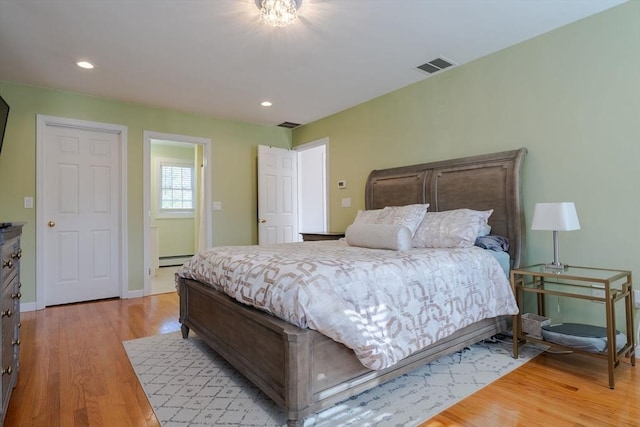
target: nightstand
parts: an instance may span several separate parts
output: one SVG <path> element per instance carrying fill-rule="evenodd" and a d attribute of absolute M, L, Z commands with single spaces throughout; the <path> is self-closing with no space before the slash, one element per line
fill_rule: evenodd
<path fill-rule="evenodd" d="M 633 323 L 632 279 L 630 271 L 570 266 L 558 271 L 546 268 L 544 263 L 532 266 L 511 270 L 510 281 L 518 306 L 522 308 L 525 293 L 536 294 L 537 309 L 538 315 L 545 316 L 545 295 L 574 298 L 603 303 L 607 335 L 607 350 L 601 353 L 593 353 L 549 342 L 522 332 L 522 314 L 514 315 L 513 328 L 513 345 L 514 357 L 517 358 L 519 347 L 527 342 L 540 343 L 602 358 L 607 360 L 610 388 L 614 389 L 614 370 L 618 365 L 623 355 L 629 358 L 631 365 L 635 366 L 635 346 Z M 624 305 L 627 343 L 620 349 L 616 350 L 616 324 L 615 313 L 616 303 L 621 301 Z"/>
<path fill-rule="evenodd" d="M 301 233 L 304 242 L 311 241 L 334 240 L 338 240 L 346 236 L 344 232 L 316 232 L 314 233 Z"/>

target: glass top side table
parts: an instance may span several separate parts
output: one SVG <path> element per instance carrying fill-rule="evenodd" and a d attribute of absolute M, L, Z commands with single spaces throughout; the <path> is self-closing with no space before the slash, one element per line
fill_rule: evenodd
<path fill-rule="evenodd" d="M 519 347 L 527 342 L 535 342 L 606 359 L 609 373 L 609 387 L 614 389 L 614 370 L 618 365 L 623 356 L 629 358 L 631 364 L 635 367 L 635 340 L 633 330 L 633 308 L 632 279 L 630 271 L 599 268 L 569 266 L 562 270 L 547 269 L 543 263 L 511 270 L 510 276 L 511 284 L 518 306 L 523 307 L 524 293 L 536 293 L 537 314 L 545 316 L 544 295 L 550 295 L 602 302 L 605 308 L 607 339 L 607 348 L 605 352 L 595 353 L 555 344 L 522 332 L 522 312 L 513 317 L 513 342 L 514 358 L 518 357 Z M 623 300 L 627 342 L 620 350 L 616 350 L 616 325 L 615 312 L 616 302 Z M 601 295 L 593 295 L 594 286 L 600 289 Z"/>

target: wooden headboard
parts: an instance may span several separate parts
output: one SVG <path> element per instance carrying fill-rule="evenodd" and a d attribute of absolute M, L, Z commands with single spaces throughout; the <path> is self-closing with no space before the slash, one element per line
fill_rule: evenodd
<path fill-rule="evenodd" d="M 495 210 L 488 220 L 492 228 L 491 233 L 508 237 L 510 244 L 510 256 L 513 268 L 519 267 L 524 255 L 525 239 L 525 227 L 522 197 L 521 168 L 524 157 L 527 152 L 526 147 L 516 150 L 429 163 L 378 170 L 374 170 L 369 174 L 365 191 L 365 209 L 378 209 L 387 206 L 396 206 L 420 203 L 430 203 L 429 211 L 442 211 L 461 208 L 480 210 Z"/>

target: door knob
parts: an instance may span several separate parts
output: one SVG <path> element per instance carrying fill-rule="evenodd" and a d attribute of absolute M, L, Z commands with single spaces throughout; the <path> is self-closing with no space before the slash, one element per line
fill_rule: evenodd
<path fill-rule="evenodd" d="M 48 224 L 49 227 L 51 228 L 55 227 L 56 223 L 53 221 L 49 221 Z"/>
<path fill-rule="evenodd" d="M 262 218 L 259 218 L 258 221 L 260 224 L 263 224 L 267 222 L 267 220 Z"/>

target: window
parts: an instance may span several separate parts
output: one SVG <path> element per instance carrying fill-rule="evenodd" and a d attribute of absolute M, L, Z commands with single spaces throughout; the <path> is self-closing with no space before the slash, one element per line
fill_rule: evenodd
<path fill-rule="evenodd" d="M 193 214 L 194 210 L 194 170 L 193 165 L 176 163 L 160 162 L 160 212 L 163 214 Z"/>

